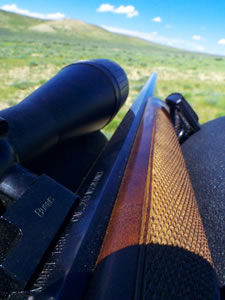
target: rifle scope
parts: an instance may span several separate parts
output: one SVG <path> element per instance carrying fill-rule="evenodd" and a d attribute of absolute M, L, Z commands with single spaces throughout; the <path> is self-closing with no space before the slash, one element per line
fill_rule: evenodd
<path fill-rule="evenodd" d="M 8 134 L 8 140 L 16 152 L 20 161 L 24 162 L 28 161 L 63 140 L 97 131 L 110 122 L 127 98 L 128 92 L 128 81 L 125 73 L 119 65 L 111 61 L 103 59 L 82 61 L 69 65 L 64 68 L 55 76 L 18 104 L 5 110 L 1 111 L 0 116 L 8 122 L 9 129 Z"/>

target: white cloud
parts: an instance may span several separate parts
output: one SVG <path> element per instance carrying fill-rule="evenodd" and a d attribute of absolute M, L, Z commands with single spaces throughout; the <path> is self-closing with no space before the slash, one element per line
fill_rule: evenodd
<path fill-rule="evenodd" d="M 218 41 L 217 43 L 221 45 L 225 45 L 225 38 L 223 38 L 219 40 Z"/>
<path fill-rule="evenodd" d="M 0 9 L 10 12 L 11 12 L 15 13 L 32 17 L 41 19 L 56 20 L 65 18 L 65 15 L 59 12 L 55 13 L 45 14 L 32 12 L 28 10 L 19 8 L 16 4 L 8 4 L 1 6 Z"/>
<path fill-rule="evenodd" d="M 103 13 L 104 12 L 110 12 L 118 14 L 124 14 L 129 18 L 131 18 L 139 15 L 139 13 L 135 8 L 134 6 L 130 5 L 124 6 L 122 5 L 118 7 L 113 6 L 115 5 L 107 4 L 102 4 L 97 8 L 97 12 Z"/>
<path fill-rule="evenodd" d="M 194 40 L 202 40 L 202 37 L 199 35 L 193 35 L 192 38 Z"/>
<path fill-rule="evenodd" d="M 97 12 L 114 12 L 115 8 L 113 5 L 109 4 L 101 4 L 99 8 L 98 7 Z"/>
<path fill-rule="evenodd" d="M 154 22 L 162 22 L 162 18 L 160 17 L 156 17 L 152 19 Z"/>

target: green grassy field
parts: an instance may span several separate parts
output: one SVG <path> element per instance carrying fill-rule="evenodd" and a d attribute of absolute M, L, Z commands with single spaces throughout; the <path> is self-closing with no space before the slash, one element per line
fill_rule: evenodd
<path fill-rule="evenodd" d="M 188 52 L 166 47 L 131 37 L 110 33 L 98 27 L 74 20 L 46 21 L 31 18 L 0 11 L 0 109 L 4 108 L 17 103 L 59 71 L 64 66 L 78 60 L 100 58 L 107 58 L 115 61 L 123 67 L 127 74 L 130 85 L 130 93 L 127 102 L 112 124 L 107 127 L 106 131 L 109 136 L 116 127 L 135 98 L 152 71 L 157 72 L 158 76 L 156 95 L 162 99 L 172 92 L 179 92 L 183 94 L 198 113 L 201 123 L 225 115 L 225 57 L 212 56 Z"/>

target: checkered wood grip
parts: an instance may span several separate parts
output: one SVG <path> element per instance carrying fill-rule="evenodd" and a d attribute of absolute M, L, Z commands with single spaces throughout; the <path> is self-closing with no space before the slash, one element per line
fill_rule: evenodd
<path fill-rule="evenodd" d="M 174 130 L 170 122 L 165 114 L 162 110 L 156 110 L 155 115 L 155 130 L 151 180 L 150 191 L 146 188 L 145 201 L 149 202 L 150 207 L 149 214 L 142 225 L 146 228 L 145 240 L 142 241 L 146 246 L 144 281 L 143 295 L 145 299 L 210 299 L 219 297 L 215 288 L 216 281 L 212 265 L 213 265 L 205 233 L 192 187 L 186 168 L 182 153 Z"/>

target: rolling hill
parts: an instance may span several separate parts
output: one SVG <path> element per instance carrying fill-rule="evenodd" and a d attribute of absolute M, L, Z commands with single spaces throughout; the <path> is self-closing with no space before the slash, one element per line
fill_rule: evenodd
<path fill-rule="evenodd" d="M 127 45 L 146 47 L 150 46 L 158 50 L 164 51 L 162 50 L 168 51 L 172 49 L 172 51 L 176 51 L 176 49 L 169 47 L 164 46 L 149 42 L 138 38 L 112 33 L 98 26 L 89 24 L 79 20 L 71 19 L 65 19 L 53 21 L 43 20 L 29 17 L 0 10 L 0 30 L 4 30 L 11 31 L 11 33 L 16 33 L 25 34 L 28 36 L 33 33 L 38 34 L 46 35 L 47 34 L 53 37 L 57 36 L 64 39 L 69 38 L 74 38 L 105 41 L 108 41 L 112 43 L 121 43 Z"/>

